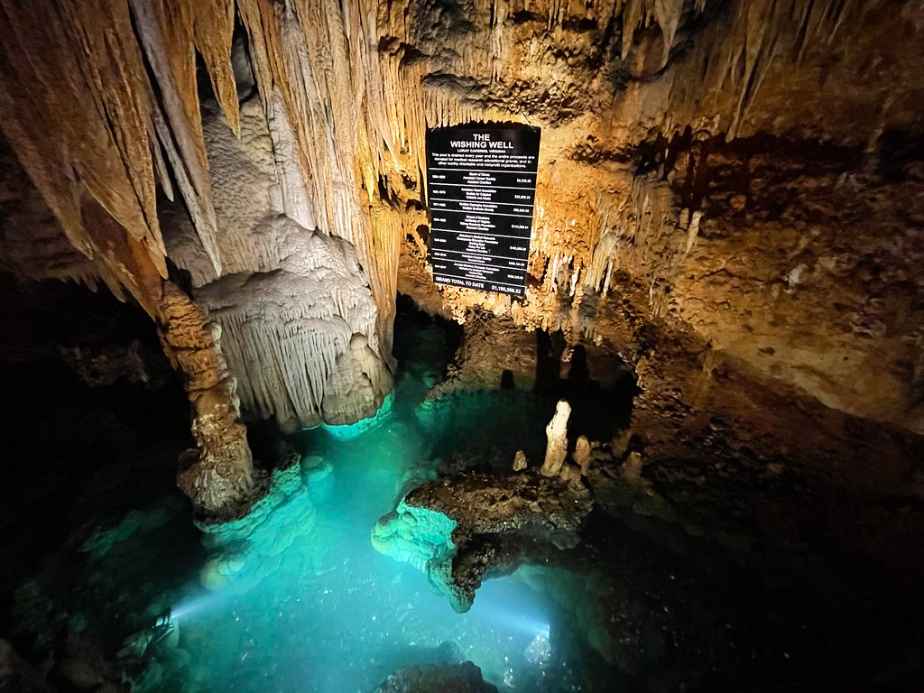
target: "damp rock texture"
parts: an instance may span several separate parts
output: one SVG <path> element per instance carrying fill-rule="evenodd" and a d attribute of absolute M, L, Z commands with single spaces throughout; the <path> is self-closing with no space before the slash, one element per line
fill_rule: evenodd
<path fill-rule="evenodd" d="M 477 589 L 486 577 L 510 573 L 527 560 L 547 560 L 580 544 L 579 530 L 593 506 L 593 498 L 585 488 L 536 474 L 525 472 L 507 476 L 473 473 L 451 479 L 429 482 L 410 492 L 402 502 L 404 506 L 437 513 L 453 520 L 451 540 L 454 551 L 451 555 L 451 569 L 445 577 L 451 584 L 450 602 L 458 611 L 470 609 Z"/>
<path fill-rule="evenodd" d="M 148 355 L 139 340 L 134 339 L 128 345 L 114 344 L 101 346 L 97 348 L 89 348 L 79 345 L 60 346 L 59 351 L 62 359 L 84 383 L 91 387 L 108 386 L 117 382 L 138 383 L 153 387 L 162 375 L 157 372 L 158 361 Z"/>
<path fill-rule="evenodd" d="M 435 399 L 454 392 L 498 388 L 530 390 L 536 385 L 537 341 L 534 334 L 515 324 L 510 318 L 483 314 L 479 313 L 470 316 L 463 324 L 464 335 L 457 352 L 448 367 L 445 379 L 434 387 L 428 394 L 428 398 Z M 497 348 L 498 342 L 504 345 L 502 349 Z M 420 295 L 415 293 L 415 300 L 419 300 Z M 437 293 L 434 285 L 433 294 Z"/>
<path fill-rule="evenodd" d="M 924 128 L 919 117 L 924 41 L 919 7 L 915 2 L 819 0 L 551 0 L 455 3 L 293 0 L 282 10 L 273 0 L 136 0 L 120 4 L 0 0 L 0 131 L 31 183 L 12 179 L 2 198 L 2 264 L 26 278 L 72 278 L 132 298 L 154 318 L 169 262 L 188 273 L 190 295 L 281 270 L 290 248 L 277 242 L 275 217 L 283 216 L 305 232 L 351 245 L 375 313 L 367 313 L 365 298 L 311 327 L 317 297 L 289 298 L 274 314 L 292 316 L 293 336 L 280 324 L 253 339 L 229 323 L 226 344 L 245 413 L 275 416 L 287 426 L 325 418 L 329 382 L 331 419 L 368 411 L 380 382 L 355 336 L 388 365 L 397 289 L 433 311 L 463 323 L 486 316 L 527 335 L 537 329 L 623 360 L 635 370 L 640 390 L 632 428 L 646 443 L 646 472 L 690 499 L 736 499 L 731 478 L 749 493 L 766 485 L 769 465 L 783 464 L 811 490 L 813 517 L 798 522 L 857 551 L 912 556 L 924 519 L 919 504 L 924 419 L 924 331 L 921 224 L 924 219 Z M 525 122 L 543 129 L 525 299 L 435 286 L 425 259 L 429 237 L 424 173 L 426 129 L 474 121 Z M 750 520 L 776 532 L 789 511 L 775 501 Z M 460 368 L 489 383 L 508 369 L 520 383 L 521 358 L 501 369 Z M 271 375 L 254 372 L 253 363 L 278 363 L 288 352 L 297 363 Z M 232 57 L 236 24 L 248 45 Z M 311 356 L 291 352 L 308 344 L 320 345 Z M 507 336 L 525 356 L 528 341 Z M 852 507 L 870 510 L 858 523 Z"/>

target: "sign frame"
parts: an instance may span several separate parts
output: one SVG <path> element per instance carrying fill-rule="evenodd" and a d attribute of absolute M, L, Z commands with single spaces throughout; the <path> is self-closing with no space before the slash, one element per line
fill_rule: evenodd
<path fill-rule="evenodd" d="M 518 299 L 525 296 L 533 224 L 540 152 L 541 128 L 520 123 L 470 122 L 461 125 L 426 129 L 426 188 L 429 223 L 428 258 L 436 284 L 504 294 Z"/>

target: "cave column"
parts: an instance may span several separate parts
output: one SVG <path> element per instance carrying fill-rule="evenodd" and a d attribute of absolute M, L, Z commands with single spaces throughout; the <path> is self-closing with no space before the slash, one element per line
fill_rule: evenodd
<path fill-rule="evenodd" d="M 188 295 L 170 282 L 165 282 L 157 313 L 159 333 L 164 350 L 174 367 L 183 374 L 186 390 L 193 408 L 192 430 L 198 449 L 185 457 L 178 479 L 178 485 L 192 500 L 197 509 L 211 515 L 228 515 L 240 509 L 251 496 L 253 488 L 253 465 L 245 428 L 241 421 L 235 381 L 220 350 L 220 329 L 217 324 L 209 322 L 205 314 Z"/>

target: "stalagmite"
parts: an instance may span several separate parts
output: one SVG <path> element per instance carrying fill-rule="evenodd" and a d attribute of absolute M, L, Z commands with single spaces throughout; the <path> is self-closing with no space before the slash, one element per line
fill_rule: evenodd
<path fill-rule="evenodd" d="M 527 467 L 527 458 L 525 452 L 522 450 L 517 450 L 515 454 L 513 463 L 512 467 L 513 471 L 517 472 L 525 470 Z"/>
<path fill-rule="evenodd" d="M 541 474 L 548 477 L 558 476 L 567 456 L 567 450 L 568 446 L 567 433 L 568 420 L 571 413 L 571 406 L 566 400 L 560 400 L 557 404 L 555 413 L 546 428 L 547 440 L 547 445 L 544 462 L 540 470 Z"/>
<path fill-rule="evenodd" d="M 579 467 L 582 475 L 586 475 L 588 471 L 591 459 L 591 445 L 586 436 L 582 435 L 577 438 L 575 449 L 573 456 L 574 463 Z"/>
<path fill-rule="evenodd" d="M 168 282 L 164 286 L 163 298 L 159 305 L 159 328 L 164 350 L 173 363 L 185 376 L 185 386 L 194 410 L 192 430 L 198 449 L 178 476 L 179 486 L 193 501 L 197 508 L 211 515 L 231 514 L 242 510 L 253 489 L 252 461 L 245 428 L 240 421 L 234 380 L 220 351 L 220 330 L 217 325 L 209 324 L 203 311 L 174 285 Z"/>
<path fill-rule="evenodd" d="M 213 312 L 207 318 L 222 326 L 227 360 L 248 415 L 276 417 L 288 426 L 343 419 L 374 409 L 389 377 L 391 335 L 401 242 L 413 236 L 417 254 L 405 265 L 426 279 L 425 138 L 428 128 L 487 120 L 529 123 L 545 129 L 536 196 L 536 222 L 528 262 L 530 278 L 525 301 L 441 288 L 433 304 L 461 321 L 479 309 L 510 316 L 518 328 L 562 330 L 569 341 L 582 333 L 611 348 L 636 336 L 648 322 L 729 351 L 749 367 L 805 391 L 829 407 L 924 431 L 916 384 L 901 375 L 917 358 L 915 312 L 883 303 L 846 308 L 852 315 L 825 326 L 812 319 L 810 346 L 788 349 L 793 368 L 780 368 L 788 348 L 801 338 L 798 325 L 762 318 L 774 312 L 757 297 L 778 268 L 757 269 L 786 254 L 791 234 L 811 245 L 799 247 L 823 266 L 826 252 L 891 260 L 915 246 L 900 230 L 883 232 L 877 248 L 835 247 L 820 224 L 810 235 L 785 219 L 787 230 L 761 228 L 763 243 L 744 245 L 747 234 L 723 226 L 722 180 L 707 174 L 718 154 L 718 168 L 735 172 L 736 150 L 720 152 L 723 140 L 759 150 L 762 139 L 792 139 L 845 148 L 837 167 L 849 167 L 853 149 L 873 151 L 884 142 L 884 133 L 914 131 L 914 96 L 920 90 L 902 53 L 881 39 L 892 31 L 883 0 L 607 0 L 599 3 L 470 1 L 463 14 L 437 4 L 376 3 L 373 0 L 0 0 L 0 128 L 65 236 L 31 231 L 32 217 L 14 217 L 0 240 L 10 250 L 3 265 L 31 278 L 71 278 L 91 286 L 106 284 L 120 298 L 134 298 L 155 320 L 168 264 L 188 278 L 192 297 Z M 760 223 L 762 190 L 776 186 L 774 166 L 749 153 L 749 196 L 756 197 L 735 224 Z M 237 94 L 229 59 L 237 17 L 249 40 L 246 50 L 259 91 Z M 862 397 L 845 371 L 882 348 L 888 356 L 878 395 Z M 895 12 L 910 45 L 919 45 L 913 10 Z M 829 293 L 862 296 L 857 287 L 825 277 Z M 872 348 L 857 347 L 858 323 L 873 335 Z M 853 109 L 858 126 L 847 133 L 838 113 Z M 737 295 L 751 292 L 750 304 L 736 314 Z M 824 176 L 802 172 L 826 191 Z M 717 297 L 735 293 L 730 311 Z M 775 154 L 785 157 L 790 147 L 781 141 Z M 23 243 L 42 246 L 40 253 L 23 250 Z"/>
<path fill-rule="evenodd" d="M 643 462 L 642 455 L 636 451 L 632 451 L 628 456 L 623 465 L 622 471 L 624 479 L 628 482 L 634 483 L 640 481 L 641 477 Z"/>

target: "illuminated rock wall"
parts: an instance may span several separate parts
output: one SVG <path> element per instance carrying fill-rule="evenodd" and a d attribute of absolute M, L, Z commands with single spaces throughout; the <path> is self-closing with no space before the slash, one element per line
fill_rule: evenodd
<path fill-rule="evenodd" d="M 739 448 L 772 448 L 854 488 L 874 485 L 882 496 L 916 494 L 923 471 L 910 461 L 924 431 L 921 284 L 922 154 L 918 103 L 924 83 L 918 64 L 924 42 L 919 9 L 912 3 L 787 0 L 681 0 L 396 2 L 299 0 L 84 2 L 41 0 L 28 8 L 3 0 L 0 9 L 9 29 L 0 39 L 0 127 L 66 235 L 88 261 L 53 267 L 53 275 L 105 281 L 115 292 L 125 289 L 153 314 L 147 278 L 167 275 L 166 254 L 190 273 L 193 293 L 241 274 L 275 272 L 288 255 L 263 216 L 283 214 L 316 237 L 349 244 L 376 311 L 359 298 L 359 327 L 272 379 L 249 372 L 246 365 L 286 351 L 286 331 L 270 331 L 247 357 L 230 358 L 247 408 L 285 420 L 311 421 L 323 396 L 303 382 L 322 382 L 343 357 L 356 334 L 383 363 L 389 361 L 395 292 L 398 288 L 431 309 L 465 322 L 477 311 L 497 314 L 525 329 L 562 330 L 569 345 L 583 343 L 627 361 L 637 372 L 641 389 L 634 425 L 667 447 L 678 429 L 707 437 L 714 415 L 730 433 L 747 433 Z M 424 259 L 427 240 L 423 167 L 425 128 L 476 120 L 520 121 L 543 128 L 534 230 L 526 300 L 433 287 Z M 239 103 L 231 56 L 235 11 L 243 27 L 259 99 Z M 161 233 L 157 186 L 165 196 L 182 202 L 190 219 L 186 231 Z M 310 321 L 312 303 L 295 300 L 281 312 Z M 280 387 L 304 401 L 286 410 Z M 230 326 L 228 344 L 240 346 L 246 338 Z M 101 209 L 118 225 L 94 223 Z M 199 101 L 209 83 L 216 104 Z"/>
<path fill-rule="evenodd" d="M 240 105 L 240 136 L 236 138 L 216 109 L 206 109 L 205 133 L 216 216 L 221 232 L 215 247 L 223 269 L 216 274 L 185 210 L 176 205 L 165 216 L 167 252 L 178 266 L 190 272 L 193 296 L 223 328 L 223 348 L 237 382 L 243 410 L 254 418 L 274 417 L 286 431 L 320 423 L 349 423 L 374 414 L 391 388 L 391 374 L 380 351 L 376 320 L 378 313 L 365 271 L 360 265 L 355 247 L 347 240 L 314 229 L 314 210 L 291 150 L 292 132 L 284 113 L 276 107 L 267 118 L 260 100 L 254 96 Z M 352 340 L 363 340 L 362 348 L 350 346 Z"/>

